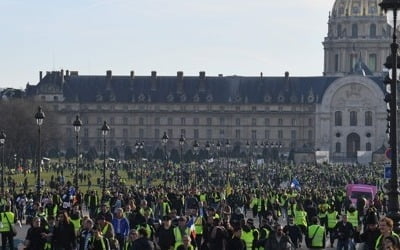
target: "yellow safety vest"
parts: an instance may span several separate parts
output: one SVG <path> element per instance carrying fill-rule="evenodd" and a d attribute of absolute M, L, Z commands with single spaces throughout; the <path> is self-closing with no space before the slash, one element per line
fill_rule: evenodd
<path fill-rule="evenodd" d="M 0 227 L 0 232 L 10 232 L 11 230 L 11 226 L 14 222 L 15 214 L 11 212 L 2 212 L 1 214 L 0 212 L 1 217 L 1 221 L 2 227 Z"/>
<path fill-rule="evenodd" d="M 376 239 L 375 244 L 375 248 L 373 249 L 379 250 L 381 248 L 382 238 L 383 235 L 382 234 Z M 395 237 L 399 240 L 400 240 L 400 239 L 399 235 L 394 232 L 392 232 L 391 235 Z"/>
<path fill-rule="evenodd" d="M 194 224 L 196 235 L 202 235 L 203 233 L 203 217 L 199 216 L 196 219 Z"/>
<path fill-rule="evenodd" d="M 182 236 L 181 231 L 179 227 L 175 227 L 173 230 L 174 235 L 175 239 L 175 244 L 174 248 L 175 250 L 177 249 L 179 245 L 183 244 Z M 186 235 L 190 236 L 190 230 L 189 228 L 185 228 L 185 231 Z"/>
<path fill-rule="evenodd" d="M 81 226 L 81 218 L 74 219 L 70 218 L 70 220 L 74 227 L 76 233 L 78 232 Z"/>
<path fill-rule="evenodd" d="M 247 232 L 243 230 L 242 231 L 241 239 L 245 241 L 246 247 L 246 249 L 252 249 L 253 245 L 254 238 L 253 231 L 254 230 L 249 230 L 251 231 Z"/>
<path fill-rule="evenodd" d="M 348 211 L 347 214 L 348 222 L 350 222 L 351 223 L 353 227 L 358 227 L 359 224 L 358 219 L 358 211 L 355 211 L 352 213 Z"/>
<path fill-rule="evenodd" d="M 307 227 L 307 218 L 306 220 L 307 213 L 305 211 L 301 210 L 296 210 L 294 211 L 295 223 L 297 225 L 303 225 Z"/>
<path fill-rule="evenodd" d="M 325 228 L 321 226 L 317 225 L 311 225 L 308 229 L 308 238 L 310 238 L 310 239 L 314 236 L 313 240 L 312 238 L 311 246 L 314 247 L 321 247 L 321 249 L 324 245 L 324 242 Z"/>
<path fill-rule="evenodd" d="M 337 223 L 338 219 L 337 221 L 338 212 L 337 211 L 333 211 L 335 212 L 329 213 L 327 215 L 327 226 L 329 229 L 334 228 Z"/>

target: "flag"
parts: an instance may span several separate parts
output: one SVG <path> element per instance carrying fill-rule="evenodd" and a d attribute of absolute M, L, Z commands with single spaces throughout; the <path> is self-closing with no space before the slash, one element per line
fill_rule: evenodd
<path fill-rule="evenodd" d="M 225 190 L 226 196 L 230 195 L 232 193 L 232 189 L 229 179 Z"/>
<path fill-rule="evenodd" d="M 301 187 L 299 181 L 298 182 L 297 178 L 294 178 L 291 183 L 290 185 L 292 189 L 293 188 L 299 190 L 301 190 Z"/>

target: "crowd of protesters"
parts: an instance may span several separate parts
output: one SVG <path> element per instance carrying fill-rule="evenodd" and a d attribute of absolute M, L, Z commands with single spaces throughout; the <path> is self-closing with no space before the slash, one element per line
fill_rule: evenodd
<path fill-rule="evenodd" d="M 0 226 L 3 250 L 7 244 L 13 247 L 12 239 L 15 235 L 14 223 L 21 222 L 30 225 L 24 244 L 24 249 L 66 250 L 71 249 L 111 249 L 130 250 L 159 249 L 163 250 L 180 249 L 238 250 L 251 249 L 298 249 L 306 246 L 315 249 L 322 249 L 335 246 L 339 249 L 355 249 L 356 244 L 363 244 L 366 249 L 400 249 L 399 237 L 393 231 L 393 221 L 386 217 L 386 197 L 382 190 L 369 199 L 361 196 L 354 205 L 344 191 L 345 184 L 362 183 L 382 187 L 382 167 L 377 165 L 362 166 L 358 165 L 306 164 L 297 165 L 276 163 L 251 165 L 230 161 L 194 163 L 184 169 L 173 164 L 148 163 L 144 169 L 126 164 L 115 164 L 110 168 L 106 191 L 101 194 L 102 180 L 91 181 L 93 171 L 101 171 L 95 166 L 80 172 L 80 186 L 86 185 L 85 193 L 72 185 L 72 176 L 67 176 L 69 169 L 46 169 L 55 174 L 51 179 L 43 182 L 42 193 L 37 197 L 35 188 L 26 181 L 17 185 L 11 176 L 6 182 L 13 183 L 0 198 L 1 217 Z M 128 172 L 128 180 L 120 177 L 121 171 Z"/>

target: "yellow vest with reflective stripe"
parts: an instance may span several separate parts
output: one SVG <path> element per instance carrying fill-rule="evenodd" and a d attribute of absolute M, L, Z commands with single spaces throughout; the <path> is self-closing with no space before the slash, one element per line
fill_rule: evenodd
<path fill-rule="evenodd" d="M 14 213 L 10 212 L 2 212 L 1 214 L 0 212 L 1 218 L 2 227 L 0 228 L 0 232 L 10 232 L 11 230 L 11 225 L 15 224 L 14 223 L 14 219 L 15 217 Z"/>
<path fill-rule="evenodd" d="M 358 222 L 358 211 L 355 211 L 352 213 L 348 211 L 347 214 L 348 222 L 350 222 L 351 223 L 353 227 L 357 227 L 359 225 Z"/>
<path fill-rule="evenodd" d="M 174 249 L 177 249 L 179 245 L 183 244 L 182 236 L 181 231 L 179 228 L 180 227 L 175 227 L 173 230 L 174 235 L 175 239 L 175 244 Z M 189 228 L 185 228 L 185 231 L 186 235 L 190 236 L 190 230 Z"/>
<path fill-rule="evenodd" d="M 246 247 L 246 249 L 250 249 L 251 250 L 252 248 L 254 239 L 253 230 L 251 230 L 248 232 L 247 232 L 243 230 L 242 231 L 241 239 L 245 241 Z"/>
<path fill-rule="evenodd" d="M 199 216 L 198 216 L 195 221 L 194 224 L 196 235 L 202 235 L 203 233 L 203 217 Z"/>
<path fill-rule="evenodd" d="M 78 232 L 81 226 L 81 218 L 74 219 L 70 218 L 70 220 L 74 227 L 76 233 Z"/>
<path fill-rule="evenodd" d="M 307 214 L 305 211 L 301 210 L 295 210 L 294 212 L 294 216 L 295 220 L 294 220 L 296 225 L 302 225 L 307 226 L 307 222 L 306 218 Z"/>
<path fill-rule="evenodd" d="M 329 213 L 327 215 L 327 227 L 331 229 L 332 228 L 334 228 L 337 223 L 338 219 L 337 221 L 338 212 L 337 211 L 333 211 L 335 212 Z"/>

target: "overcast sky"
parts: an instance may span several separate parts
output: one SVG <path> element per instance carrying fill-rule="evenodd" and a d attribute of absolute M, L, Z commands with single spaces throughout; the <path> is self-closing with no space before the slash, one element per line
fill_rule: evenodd
<path fill-rule="evenodd" d="M 334 0 L 290 0 L 286 1 L 266 0 L 71 0 L 67 1 L 47 0 L 0 0 L 0 87 L 25 88 L 26 83 L 37 84 L 39 77 L 39 71 L 48 71 L 64 69 L 79 71 L 79 75 L 105 75 L 107 70 L 112 70 L 114 75 L 129 75 L 130 70 L 134 70 L 136 75 L 150 75 L 151 70 L 156 70 L 158 75 L 176 75 L 176 71 L 184 71 L 184 75 L 198 75 L 198 71 L 206 71 L 206 75 L 232 75 L 255 76 L 263 72 L 264 76 L 283 76 L 285 71 L 289 71 L 292 76 L 321 76 L 323 69 L 323 49 L 322 42 L 327 33 L 327 22 Z"/>

